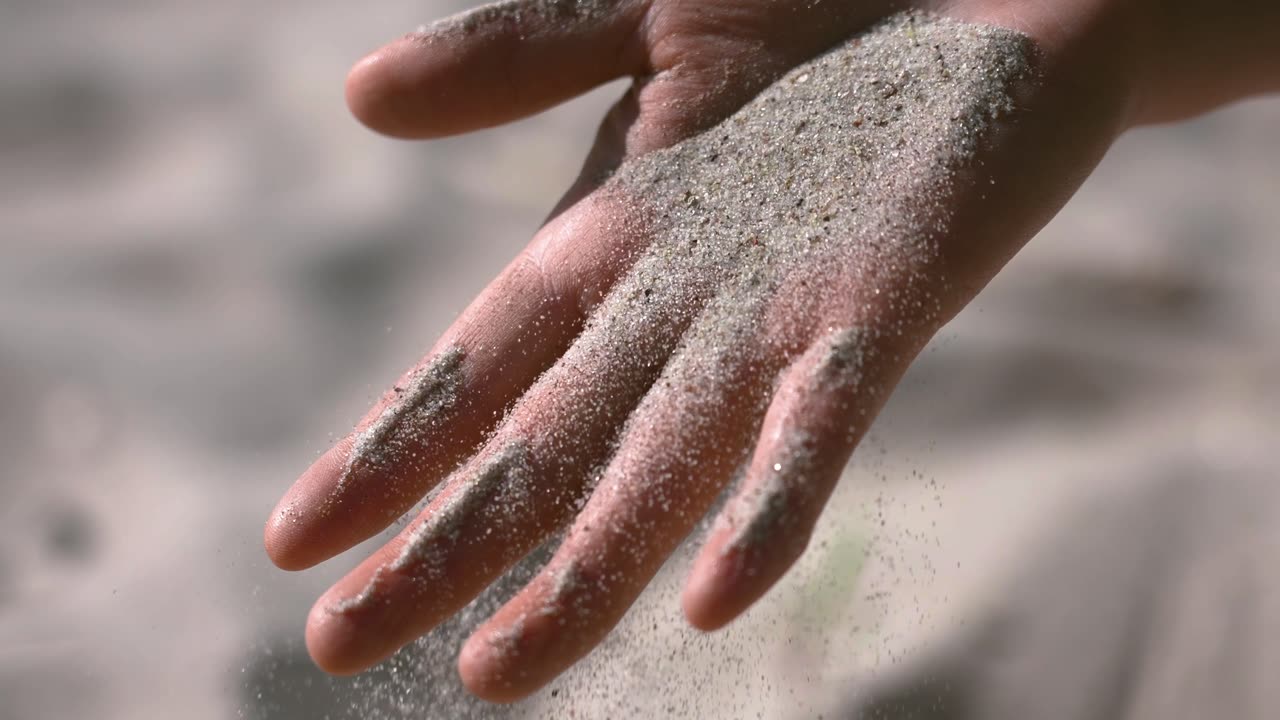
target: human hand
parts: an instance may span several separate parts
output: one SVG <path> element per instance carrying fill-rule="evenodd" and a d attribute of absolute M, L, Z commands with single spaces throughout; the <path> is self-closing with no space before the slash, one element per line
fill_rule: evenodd
<path fill-rule="evenodd" d="M 1087 0 L 1042 5 L 1001 0 L 913 3 L 918 8 L 1026 33 L 958 28 L 921 17 L 889 34 L 792 69 L 888 16 L 901 2 L 556 1 L 511 3 L 475 12 L 392 44 L 357 65 L 347 87 L 354 112 L 374 128 L 403 137 L 432 137 L 492 126 L 545 108 L 612 78 L 633 75 L 638 81 L 606 118 L 581 176 L 528 247 L 348 437 L 312 466 L 282 500 L 267 526 L 267 549 L 280 567 L 305 568 L 374 535 L 447 476 L 445 487 L 415 522 L 326 593 L 308 622 L 308 646 L 319 665 L 332 672 L 359 672 L 447 618 L 520 557 L 568 524 L 568 531 L 547 568 L 468 640 L 459 662 L 464 683 L 483 698 L 510 701 L 536 690 L 600 641 L 741 466 L 746 472 L 696 561 L 683 600 L 689 621 L 707 630 L 727 623 L 767 590 L 798 556 L 826 497 L 877 409 L 918 350 L 1065 201 L 1119 131 L 1147 117 L 1135 91 L 1147 54 L 1128 37 L 1140 16 L 1131 3 Z"/>

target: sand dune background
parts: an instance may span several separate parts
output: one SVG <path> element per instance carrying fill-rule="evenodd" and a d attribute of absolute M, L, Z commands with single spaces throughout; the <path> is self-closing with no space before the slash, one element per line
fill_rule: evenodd
<path fill-rule="evenodd" d="M 261 524 L 278 495 L 432 339 L 524 242 L 577 170 L 597 121 L 620 85 L 514 126 L 427 145 L 377 138 L 347 117 L 340 94 L 345 70 L 365 50 L 465 3 L 384 0 L 378 3 L 9 1 L 0 11 L 0 567 L 0 720 L 204 718 L 485 717 L 497 712 L 453 698 L 448 637 L 362 681 L 330 681 L 309 665 L 301 644 L 302 622 L 313 598 L 358 558 L 359 549 L 316 570 L 290 575 L 270 567 L 260 546 Z M 961 632 L 1008 599 L 1001 589 L 1036 552 L 1038 538 L 1074 508 L 1190 476 L 1275 479 L 1280 400 L 1280 100 L 1252 101 L 1185 125 L 1139 131 L 1122 140 L 1071 205 L 925 353 L 858 454 L 803 569 L 729 634 L 701 638 L 682 627 L 673 595 L 680 567 L 663 576 L 604 652 L 511 715 L 556 717 L 735 717 L 800 712 Z"/>

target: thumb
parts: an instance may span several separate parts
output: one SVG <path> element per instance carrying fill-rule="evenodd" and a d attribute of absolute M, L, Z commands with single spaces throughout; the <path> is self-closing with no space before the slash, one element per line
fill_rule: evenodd
<path fill-rule="evenodd" d="M 448 18 L 385 46 L 357 63 L 347 79 L 346 92 L 349 106 L 358 119 L 376 131 L 403 138 L 439 137 L 498 125 L 539 112 L 611 80 L 645 71 L 646 54 L 636 31 L 649 4 L 644 0 L 506 0 Z"/>

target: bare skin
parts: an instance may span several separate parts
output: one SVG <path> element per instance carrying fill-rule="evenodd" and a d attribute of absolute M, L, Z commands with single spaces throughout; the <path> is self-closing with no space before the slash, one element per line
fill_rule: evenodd
<path fill-rule="evenodd" d="M 401 138 L 433 138 L 496 125 L 543 110 L 614 78 L 633 76 L 635 84 L 606 117 L 580 177 L 530 244 L 471 305 L 422 362 L 461 350 L 458 398 L 445 421 L 415 439 L 417 463 L 347 475 L 354 434 L 317 461 L 288 492 L 266 525 L 266 547 L 275 564 L 287 569 L 308 568 L 378 533 L 437 484 L 493 459 L 499 439 L 533 447 L 530 486 L 552 497 L 603 467 L 598 487 L 579 513 L 561 504 L 538 503 L 498 537 L 477 536 L 442 549 L 434 567 L 444 567 L 450 590 L 429 598 L 412 591 L 415 567 L 395 563 L 413 530 L 439 512 L 450 487 L 407 529 L 342 579 L 317 603 L 308 623 L 307 644 L 318 665 L 333 673 L 358 673 L 446 619 L 526 551 L 559 528 L 570 529 L 548 568 L 474 634 L 462 650 L 458 666 L 465 685 L 485 700 L 514 701 L 540 688 L 602 640 L 743 462 L 748 469 L 738 495 L 757 490 L 778 456 L 777 437 L 800 430 L 813 438 L 813 455 L 793 483 L 793 505 L 802 521 L 777 530 L 778 537 L 753 553 L 725 552 L 729 530 L 713 530 L 691 571 L 682 602 L 690 623 L 707 630 L 724 626 L 766 592 L 802 552 L 813 523 L 872 416 L 916 354 L 1064 204 L 1118 135 L 1134 125 L 1182 118 L 1276 86 L 1280 61 L 1280 12 L 1264 1 L 1238 2 L 1234 18 L 1215 16 L 1214 4 L 1192 0 L 1155 5 L 1143 0 L 961 0 L 928 2 L 767 0 L 622 0 L 600 15 L 550 17 L 536 13 L 478 24 L 473 32 L 402 38 L 358 63 L 347 82 L 350 108 L 369 127 Z M 586 319 L 626 272 L 619 243 L 644 249 L 646 237 L 620 237 L 609 222 L 621 212 L 602 180 L 630 159 L 679 142 L 722 121 L 783 73 L 889 14 L 908 6 L 1021 31 L 1036 44 L 1041 81 L 1018 100 L 1025 110 L 998 132 L 981 159 L 983 192 L 956 192 L 951 222 L 928 273 L 912 273 L 913 288 L 937 300 L 938 312 L 922 320 L 906 306 L 871 302 L 820 302 L 798 290 L 771 309 L 793 330 L 770 361 L 746 367 L 734 383 L 773 389 L 772 401 L 726 411 L 714 430 L 694 422 L 699 410 L 737 396 L 729 387 L 703 387 L 649 401 L 646 380 L 626 380 L 605 399 L 609 421 L 582 428 L 573 425 L 584 401 L 583 377 L 620 377 L 604 358 L 594 364 L 573 349 L 592 340 Z M 862 383 L 818 389 L 803 380 L 815 370 L 833 328 L 882 329 Z M 563 462 L 537 461 L 538 438 L 568 429 L 596 450 Z M 607 584 L 565 608 L 549 601 L 569 570 Z M 376 594 L 378 612 L 345 615 L 330 609 L 367 591 Z M 865 277 L 848 276 L 828 296 L 865 300 Z M 678 512 L 653 513 L 654 494 L 682 499 Z M 481 533 L 488 515 L 478 506 L 460 531 Z M 389 392 L 356 429 L 368 427 L 396 397 Z M 909 281 L 888 268 L 875 279 L 881 287 Z M 515 638 L 517 652 L 493 653 L 494 638 Z"/>

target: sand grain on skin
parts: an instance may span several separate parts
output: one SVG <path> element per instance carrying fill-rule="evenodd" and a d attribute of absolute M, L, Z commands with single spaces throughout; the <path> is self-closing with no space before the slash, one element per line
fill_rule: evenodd
<path fill-rule="evenodd" d="M 459 401 L 458 391 L 462 383 L 461 366 L 465 356 L 461 348 L 453 347 L 442 352 L 433 359 L 410 373 L 406 383 L 392 388 L 395 397 L 372 423 L 358 434 L 348 454 L 346 465 L 334 495 L 340 495 L 356 475 L 376 472 L 389 476 L 403 473 L 417 465 L 421 437 L 444 422 L 448 413 Z"/>
<path fill-rule="evenodd" d="M 623 168 L 611 184 L 651 213 L 654 242 L 600 312 L 643 318 L 664 302 L 698 314 L 674 358 L 654 358 L 668 364 L 665 380 L 654 389 L 735 382 L 737 365 L 770 363 L 768 346 L 789 329 L 765 324 L 767 310 L 782 305 L 797 324 L 816 316 L 831 291 L 858 292 L 890 306 L 906 327 L 832 327 L 829 352 L 810 379 L 814 391 L 827 392 L 858 382 L 864 357 L 883 335 L 929 324 L 940 311 L 926 289 L 935 276 L 939 241 L 945 235 L 962 173 L 974 163 L 995 122 L 1015 110 L 1011 94 L 1014 84 L 1031 76 L 1028 40 L 1008 29 L 971 25 L 920 14 L 901 14 L 786 75 L 724 123 L 680 145 L 650 154 Z M 776 482 L 767 482 L 744 509 L 732 547 L 767 541 L 770 528 L 784 528 L 797 482 L 782 480 L 804 474 L 811 463 L 804 436 L 787 437 L 789 452 L 778 462 Z M 709 362 L 727 348 L 734 348 L 727 358 Z"/>
<path fill-rule="evenodd" d="M 897 15 L 787 74 L 732 116 L 697 137 L 628 162 L 600 191 L 616 201 L 617 215 L 601 221 L 632 226 L 641 217 L 650 243 L 627 261 L 630 269 L 594 312 L 561 364 L 601 364 L 617 370 L 584 391 L 609 392 L 611 379 L 646 383 L 649 398 L 711 392 L 714 398 L 749 392 L 748 410 L 761 415 L 773 388 L 753 379 L 776 372 L 795 357 L 794 339 L 824 338 L 831 346 L 810 379 L 815 390 L 846 388 L 861 381 L 865 355 L 889 334 L 905 332 L 905 327 L 863 324 L 855 316 L 844 326 L 829 326 L 820 312 L 848 292 L 888 307 L 912 327 L 927 325 L 940 311 L 926 289 L 937 277 L 938 244 L 947 231 L 953 205 L 995 124 L 1015 109 L 1011 93 L 1016 82 L 1032 77 L 1028 39 L 1012 31 L 910 13 Z M 530 483 L 518 459 L 457 486 L 439 520 L 428 519 L 412 534 L 398 562 L 428 565 L 442 538 L 457 530 L 452 523 L 504 492 L 505 483 Z M 735 543 L 756 544 L 794 524 L 790 514 L 796 485 L 811 464 L 807 438 L 796 435 L 789 455 L 777 461 L 779 480 L 737 509 L 740 527 Z M 620 437 L 646 432 L 659 443 L 724 422 L 714 402 L 681 417 L 682 428 L 652 427 L 634 413 Z M 587 456 L 590 441 L 550 423 L 527 452 Z M 654 499 L 675 516 L 701 512 L 680 495 Z M 577 576 L 559 582 L 556 596 L 582 593 Z M 514 638 L 502 636 L 493 649 L 517 648 Z M 530 577 L 532 559 L 517 566 L 516 576 Z M 445 577 L 423 578 L 438 592 Z"/>

